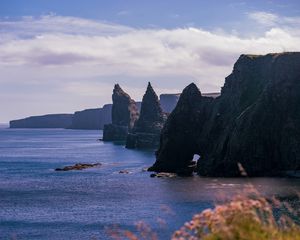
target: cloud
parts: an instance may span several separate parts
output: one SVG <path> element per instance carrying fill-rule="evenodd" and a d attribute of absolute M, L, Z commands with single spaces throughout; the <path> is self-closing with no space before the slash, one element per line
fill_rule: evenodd
<path fill-rule="evenodd" d="M 253 20 L 257 23 L 263 26 L 268 27 L 278 27 L 288 29 L 299 29 L 300 23 L 300 17 L 292 17 L 280 16 L 276 14 L 268 12 L 260 11 L 255 11 L 253 12 L 247 13 L 248 17 Z"/>
<path fill-rule="evenodd" d="M 278 16 L 275 14 L 267 12 L 257 11 L 259 12 L 253 12 L 249 13 L 249 17 L 259 23 L 263 25 L 270 26 L 275 26 L 278 21 Z"/>
<path fill-rule="evenodd" d="M 120 82 L 128 87 L 128 91 L 135 99 L 141 99 L 147 80 L 153 81 L 159 93 L 165 91 L 180 92 L 185 85 L 192 81 L 197 83 L 202 92 L 218 91 L 223 84 L 225 76 L 230 73 L 234 63 L 241 53 L 264 54 L 271 52 L 294 51 L 300 51 L 300 34 L 298 24 L 299 18 L 280 17 L 270 13 L 255 12 L 248 15 L 250 20 L 267 28 L 264 32 L 256 37 L 221 31 L 214 32 L 199 28 L 192 27 L 169 29 L 154 28 L 146 29 L 141 29 L 115 24 L 72 17 L 67 17 L 52 15 L 37 17 L 24 17 L 17 20 L 4 19 L 0 20 L 0 84 L 9 82 L 13 86 L 19 86 L 26 83 L 37 85 L 40 92 L 47 91 L 51 84 L 53 97 L 67 104 L 65 99 L 68 94 L 77 95 L 77 99 L 65 106 L 74 109 L 75 104 L 82 106 L 79 101 L 89 103 L 94 102 L 99 91 L 99 104 L 110 101 L 111 97 L 110 87 L 115 82 Z M 17 91 L 11 93 L 17 96 Z"/>

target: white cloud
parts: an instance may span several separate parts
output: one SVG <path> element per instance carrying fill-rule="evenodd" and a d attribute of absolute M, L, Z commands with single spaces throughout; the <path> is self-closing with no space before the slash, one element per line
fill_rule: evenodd
<path fill-rule="evenodd" d="M 248 53 L 255 54 L 263 54 L 271 52 L 300 51 L 300 34 L 297 26 L 298 18 L 282 18 L 284 23 L 278 21 L 278 16 L 261 12 L 249 14 L 250 18 L 260 24 L 271 26 L 264 33 L 257 37 L 244 37 L 223 31 L 211 32 L 200 28 L 154 29 L 136 29 L 125 26 L 79 18 L 51 15 L 38 18 L 26 17 L 19 20 L 0 20 L 0 84 L 9 82 L 16 85 L 27 83 L 40 85 L 40 91 L 47 90 L 49 83 L 61 90 L 52 94 L 62 94 L 56 98 L 64 99 L 63 94 L 77 94 L 78 98 L 74 103 L 85 100 L 91 91 L 89 102 L 96 99 L 97 90 L 103 101 L 110 101 L 111 92 L 109 88 L 115 82 L 127 83 L 129 93 L 134 97 L 141 100 L 146 81 L 154 79 L 159 92 L 168 90 L 179 93 L 189 81 L 196 81 L 202 92 L 217 91 L 223 84 L 225 76 L 229 74 L 234 63 L 240 54 Z M 139 84 L 138 79 L 144 83 Z"/>
<path fill-rule="evenodd" d="M 251 12 L 247 14 L 249 18 L 253 20 L 257 23 L 263 26 L 268 27 L 281 27 L 279 28 L 298 30 L 300 26 L 300 17 L 292 17 L 280 16 L 276 14 L 268 12 L 258 11 L 254 11 L 256 12 Z"/>
<path fill-rule="evenodd" d="M 254 20 L 261 24 L 268 26 L 275 26 L 278 21 L 278 16 L 275 14 L 267 12 L 259 11 L 255 12 L 253 12 L 249 13 L 249 17 Z"/>

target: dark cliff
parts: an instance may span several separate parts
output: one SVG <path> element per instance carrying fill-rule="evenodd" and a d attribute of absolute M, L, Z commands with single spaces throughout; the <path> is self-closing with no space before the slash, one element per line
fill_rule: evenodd
<path fill-rule="evenodd" d="M 47 114 L 49 115 L 38 116 L 34 116 L 22 119 L 10 121 L 10 128 L 69 128 L 72 123 L 73 114 Z"/>
<path fill-rule="evenodd" d="M 166 118 L 162 110 L 158 97 L 155 92 L 150 83 L 148 83 L 147 89 L 143 97 L 139 119 L 135 123 L 134 127 L 127 137 L 126 148 L 154 148 L 158 146 L 160 133 Z"/>
<path fill-rule="evenodd" d="M 111 114 L 112 104 L 106 104 L 101 108 L 91 109 L 87 109 L 82 111 L 78 111 L 74 113 L 72 124 L 70 127 L 72 129 L 94 129 L 96 130 L 103 129 L 104 125 L 107 124 L 111 123 Z"/>
<path fill-rule="evenodd" d="M 124 92 L 117 83 L 114 87 L 112 98 L 113 102 L 112 111 L 112 124 L 108 124 L 104 126 L 103 137 L 103 141 L 109 141 L 126 140 L 127 134 L 133 127 L 135 123 L 139 116 L 138 108 L 134 100 L 130 98 L 128 94 Z"/>
<path fill-rule="evenodd" d="M 180 93 L 176 93 L 178 94 L 161 94 L 160 97 L 160 101 L 161 107 L 163 111 L 163 112 L 167 113 L 171 113 L 174 109 L 176 107 L 177 103 L 178 102 L 180 97 Z M 215 98 L 221 95 L 219 94 L 221 93 L 215 92 L 213 93 L 202 93 L 202 96 L 211 97 Z"/>
<path fill-rule="evenodd" d="M 123 126 L 127 126 L 130 128 L 132 128 L 139 115 L 137 106 L 134 100 L 130 98 L 128 94 L 123 91 L 119 84 L 116 84 L 114 88 L 112 98 L 113 102 L 112 111 L 112 124 Z"/>
<path fill-rule="evenodd" d="M 159 150 L 157 152 L 157 161 L 149 170 L 157 171 L 180 172 L 192 165 L 194 153 L 200 155 L 197 165 L 197 170 L 200 175 L 207 176 L 240 176 L 241 165 L 249 176 L 257 176 L 278 175 L 285 171 L 300 170 L 300 53 L 285 53 L 281 54 L 269 54 L 264 56 L 242 55 L 234 66 L 233 72 L 225 79 L 225 83 L 220 96 L 216 98 L 204 97 L 194 84 L 189 85 L 183 92 L 176 107 L 169 117 L 162 131 Z"/>

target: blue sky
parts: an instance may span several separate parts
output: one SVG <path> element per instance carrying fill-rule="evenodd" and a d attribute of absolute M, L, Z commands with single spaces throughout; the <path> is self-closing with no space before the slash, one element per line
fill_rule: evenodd
<path fill-rule="evenodd" d="M 166 28 L 183 27 L 189 24 L 193 24 L 200 27 L 213 28 L 225 25 L 228 27 L 238 21 L 245 18 L 245 12 L 257 11 L 272 12 L 280 15 L 291 16 L 299 16 L 300 12 L 300 1 L 296 0 L 287 1 L 279 0 L 208 0 L 169 0 L 159 1 L 137 0 L 114 0 L 110 1 L 96 0 L 25 0 L 1 0 L 0 7 L 0 13 L 2 17 L 37 16 L 45 14 L 54 13 L 64 16 L 73 16 L 98 20 L 101 20 L 118 23 L 135 27 L 162 27 Z"/>
<path fill-rule="evenodd" d="M 300 1 L 259 0 L 245 1 L 241 0 L 205 1 L 195 0 L 137 1 L 55 0 L 0 0 L 0 122 L 7 122 L 11 119 L 40 114 L 66 112 L 97 107 L 111 101 L 111 91 L 114 83 L 119 82 L 128 93 L 137 100 L 141 99 L 147 83 L 151 81 L 158 93 L 174 93 L 179 92 L 192 81 L 196 83 L 202 92 L 218 91 L 224 82 L 224 78 L 231 72 L 234 63 L 240 54 L 247 53 L 264 54 L 269 52 L 300 51 Z"/>

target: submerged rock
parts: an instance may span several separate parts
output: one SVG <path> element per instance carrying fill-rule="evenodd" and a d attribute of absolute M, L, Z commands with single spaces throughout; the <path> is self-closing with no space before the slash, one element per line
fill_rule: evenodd
<path fill-rule="evenodd" d="M 165 121 L 166 117 L 163 113 L 158 97 L 149 82 L 146 92 L 143 97 L 141 108 L 140 117 L 136 122 L 132 131 L 128 134 L 126 144 L 126 148 L 154 148 L 158 146 L 160 133 Z"/>
<path fill-rule="evenodd" d="M 161 173 L 154 173 L 149 176 L 152 178 L 172 178 L 177 177 L 177 174 L 173 173 L 163 172 L 159 172 Z"/>
<path fill-rule="evenodd" d="M 103 137 L 103 141 L 109 141 L 126 140 L 127 135 L 128 131 L 130 131 L 134 125 L 135 121 L 138 119 L 139 115 L 137 106 L 134 100 L 130 98 L 128 94 L 124 92 L 117 83 L 114 87 L 112 98 L 113 102 L 112 111 L 112 124 L 108 124 L 104 126 Z"/>
<path fill-rule="evenodd" d="M 92 164 L 84 163 L 77 163 L 77 164 L 70 166 L 66 166 L 62 168 L 56 168 L 55 171 L 64 171 L 77 170 L 81 170 L 89 168 L 101 166 L 103 164 L 99 163 Z"/>
<path fill-rule="evenodd" d="M 177 172 L 189 167 L 195 153 L 200 156 L 197 165 L 197 170 L 200 175 L 207 176 L 240 176 L 240 165 L 244 169 L 248 176 L 258 176 L 279 175 L 283 171 L 300 170 L 300 53 L 284 53 L 280 54 L 269 54 L 264 56 L 242 55 L 234 66 L 233 72 L 226 79 L 219 98 L 203 97 L 200 92 L 194 84 L 189 85 L 183 92 L 176 107 L 169 117 L 162 131 L 160 145 L 156 155 L 156 162 L 149 170 L 156 171 Z"/>

